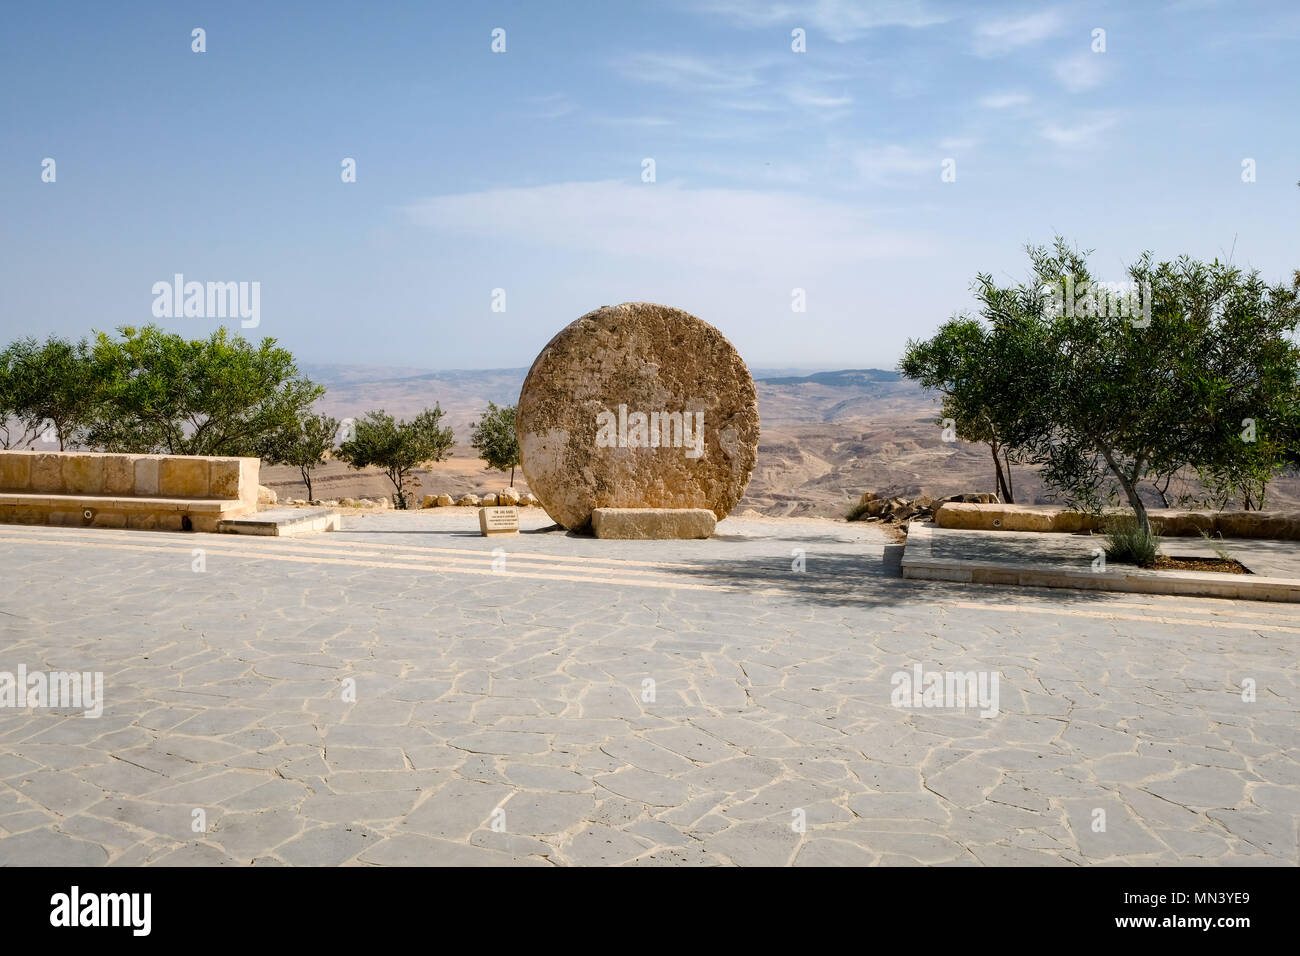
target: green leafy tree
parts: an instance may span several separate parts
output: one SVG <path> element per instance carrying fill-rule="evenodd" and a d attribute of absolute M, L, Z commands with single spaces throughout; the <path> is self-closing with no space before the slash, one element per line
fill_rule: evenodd
<path fill-rule="evenodd" d="M 1085 253 L 1071 248 L 1059 236 L 1052 247 L 1029 247 L 1033 278 L 1028 284 L 999 289 L 986 274 L 976 279 L 984 336 L 967 331 L 968 346 L 942 333 L 929 343 L 909 344 L 909 353 L 953 353 L 946 368 L 920 368 L 937 387 L 987 416 L 988 428 L 1014 456 L 1040 466 L 1043 479 L 1070 503 L 1096 510 L 1119 497 L 1128 502 L 1141 534 L 1151 534 L 1142 488 L 1180 473 L 1200 473 L 1215 487 L 1236 489 L 1248 506 L 1259 506 L 1269 478 L 1295 455 L 1295 411 L 1300 358 L 1294 335 L 1300 319 L 1300 284 L 1270 286 L 1258 276 L 1218 262 L 1206 264 L 1186 258 L 1156 264 L 1148 253 L 1129 269 L 1130 291 L 1106 289 L 1093 282 Z"/>
<path fill-rule="evenodd" d="M 324 463 L 326 457 L 334 448 L 340 422 L 324 414 L 303 415 L 294 423 L 271 436 L 261 450 L 261 456 L 269 462 L 297 467 L 305 485 L 308 500 L 314 500 L 312 488 L 312 476 L 315 469 Z"/>
<path fill-rule="evenodd" d="M 499 407 L 489 401 L 487 408 L 471 431 L 471 444 L 490 468 L 503 472 L 510 471 L 510 483 L 513 487 L 515 469 L 520 465 L 520 454 L 515 427 L 516 406 Z"/>
<path fill-rule="evenodd" d="M 1237 488 L 1245 507 L 1260 507 L 1268 481 L 1285 462 L 1287 437 L 1285 423 L 1294 407 L 1300 354 L 1293 337 L 1300 318 L 1300 296 L 1295 288 L 1267 285 L 1260 276 L 1219 262 L 1201 263 L 1187 257 L 1156 264 L 1148 252 L 1128 270 L 1144 308 L 1124 308 L 1085 297 L 1073 310 L 1045 312 L 1039 352 L 1027 368 L 1047 412 L 1029 443 L 1048 483 L 1084 498 L 1110 500 L 1118 494 L 1129 504 L 1143 533 L 1151 530 L 1140 488 L 1144 481 L 1188 470 L 1212 476 L 1216 483 Z M 1070 250 L 1059 238 L 1053 249 L 1030 249 L 1037 284 L 1054 290 L 1070 276 L 1077 291 L 1090 278 L 1083 255 Z"/>
<path fill-rule="evenodd" d="M 10 349 L 5 349 L 0 355 L 0 449 L 8 449 L 25 445 L 31 437 L 20 418 L 14 386 L 13 378 L 9 365 Z"/>
<path fill-rule="evenodd" d="M 74 343 L 51 335 L 44 343 L 29 337 L 13 342 L 0 355 L 0 415 L 4 418 L 4 447 L 31 444 L 47 427 L 51 428 L 61 451 L 79 441 L 92 420 L 106 386 L 105 375 L 109 370 L 96 366 L 85 338 Z M 15 422 L 18 438 L 11 433 L 10 421 Z"/>
<path fill-rule="evenodd" d="M 928 341 L 909 340 L 899 368 L 903 375 L 944 394 L 938 425 L 953 428 L 957 439 L 988 445 L 993 460 L 997 492 L 1003 502 L 1014 503 L 1011 463 L 1018 457 L 1005 431 L 1006 426 L 998 412 L 1007 404 L 1007 396 L 1021 387 L 1017 372 L 1017 341 L 1009 330 L 985 326 L 978 320 L 963 316 L 949 321 Z M 989 312 L 998 293 L 986 277 L 980 276 L 980 293 Z"/>
<path fill-rule="evenodd" d="M 268 337 L 256 345 L 221 328 L 206 339 L 189 340 L 155 326 L 120 328 L 120 340 L 100 332 L 93 347 L 94 361 L 108 383 L 95 420 L 89 430 L 89 442 L 106 450 L 137 453 L 154 452 L 194 455 L 258 455 L 271 436 L 294 427 L 325 389 L 300 376 L 292 355 Z"/>
<path fill-rule="evenodd" d="M 440 425 L 444 414 L 436 404 L 433 409 L 426 408 L 410 421 L 398 421 L 382 410 L 372 411 L 355 421 L 355 436 L 339 446 L 338 457 L 356 469 L 372 466 L 381 468 L 395 487 L 395 506 L 400 509 L 408 508 L 407 488 L 410 472 L 420 466 L 447 459 L 454 442 L 453 429 Z"/>

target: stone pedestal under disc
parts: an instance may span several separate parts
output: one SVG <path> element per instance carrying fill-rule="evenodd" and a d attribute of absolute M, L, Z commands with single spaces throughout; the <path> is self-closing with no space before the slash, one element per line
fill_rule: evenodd
<path fill-rule="evenodd" d="M 588 528 L 594 508 L 705 508 L 724 519 L 743 495 L 756 461 L 759 432 L 756 391 L 750 373 L 735 349 L 716 328 L 681 310 L 651 303 L 626 303 L 593 310 L 561 330 L 544 348 L 531 367 L 520 394 L 515 422 L 523 470 L 530 488 L 552 519 L 572 531 Z"/>

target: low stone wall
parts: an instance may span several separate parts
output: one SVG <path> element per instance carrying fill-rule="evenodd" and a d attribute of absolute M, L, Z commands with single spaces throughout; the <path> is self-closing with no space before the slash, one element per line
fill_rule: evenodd
<path fill-rule="evenodd" d="M 942 505 L 935 511 L 934 520 L 937 527 L 960 530 L 995 530 L 1062 533 L 1103 532 L 1104 517 L 1043 505 L 982 504 L 950 502 Z M 1289 540 L 1300 540 L 1300 512 L 1252 511 L 1212 512 L 1169 509 L 1152 509 L 1148 512 L 1154 532 L 1170 537 L 1197 536 L 1203 533 L 1213 536 Z"/>
<path fill-rule="evenodd" d="M 0 522 L 178 530 L 214 530 L 217 520 L 257 511 L 260 458 L 117 454 L 75 451 L 61 452 L 5 450 L 0 451 Z"/>

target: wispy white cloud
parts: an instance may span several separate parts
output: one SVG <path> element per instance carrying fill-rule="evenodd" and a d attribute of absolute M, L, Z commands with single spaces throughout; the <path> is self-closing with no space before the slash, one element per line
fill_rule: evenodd
<path fill-rule="evenodd" d="M 733 92 L 753 89 L 762 83 L 755 64 L 731 61 L 724 58 L 707 58 L 683 54 L 670 54 L 643 52 L 625 56 L 615 62 L 616 69 L 628 78 L 685 92 Z"/>
<path fill-rule="evenodd" d="M 662 127 L 674 125 L 675 121 L 667 118 L 654 116 L 637 116 L 609 117 L 596 117 L 596 122 L 604 125 L 620 127 L 634 127 L 645 128 Z"/>
<path fill-rule="evenodd" d="M 715 100 L 712 104 L 721 109 L 732 110 L 740 112 L 761 113 L 779 112 L 787 107 L 782 104 L 770 98 L 760 99 L 752 97 L 746 100 L 728 99 Z"/>
<path fill-rule="evenodd" d="M 1024 47 L 1033 45 L 1058 33 L 1064 26 L 1064 18 L 1059 10 L 1048 10 L 1020 18 L 989 21 L 979 24 L 974 31 L 973 46 L 974 52 L 980 57 L 990 57 L 1002 55 Z"/>
<path fill-rule="evenodd" d="M 833 95 L 802 86 L 795 86 L 786 90 L 786 97 L 793 104 L 797 106 L 820 110 L 839 110 L 850 106 L 853 101 L 852 97 L 846 94 L 840 95 Z"/>
<path fill-rule="evenodd" d="M 1060 147 L 1074 147 L 1098 145 L 1102 134 L 1116 125 L 1117 117 L 1112 114 L 1095 114 L 1088 118 L 1072 124 L 1049 123 L 1040 128 L 1040 134 L 1050 142 Z"/>
<path fill-rule="evenodd" d="M 707 11 L 725 16 L 742 26 L 765 27 L 777 24 L 814 29 L 837 43 L 849 42 L 879 28 L 895 26 L 921 28 L 945 22 L 950 18 L 933 9 L 922 0 L 708 0 L 703 7 Z"/>
<path fill-rule="evenodd" d="M 943 157 L 936 152 L 931 152 L 895 144 L 866 147 L 852 151 L 851 160 L 863 181 L 872 185 L 896 185 L 903 182 L 915 181 L 921 176 L 932 173 L 937 179 Z"/>
<path fill-rule="evenodd" d="M 766 270 L 824 270 L 829 266 L 898 255 L 924 255 L 929 245 L 912 237 L 882 230 L 855 206 L 786 192 L 714 188 L 692 189 L 669 183 L 649 184 L 601 181 L 561 183 L 527 188 L 508 188 L 427 198 L 404 209 L 411 221 L 438 232 L 569 249 L 761 274 Z"/>
<path fill-rule="evenodd" d="M 1088 51 L 1079 53 L 1057 62 L 1052 69 L 1057 80 L 1071 93 L 1083 92 L 1101 84 L 1106 77 L 1107 55 Z"/>
<path fill-rule="evenodd" d="M 683 164 L 683 179 L 689 183 L 697 176 L 710 177 L 712 182 L 725 182 L 732 188 L 765 188 L 775 186 L 805 186 L 829 175 L 824 165 L 788 161 L 763 159 L 759 156 L 742 159 L 729 155 L 696 154 Z"/>
<path fill-rule="evenodd" d="M 532 116 L 536 118 L 549 119 L 558 118 L 575 112 L 577 108 L 563 92 L 530 97 L 529 102 L 533 104 Z"/>
<path fill-rule="evenodd" d="M 984 96 L 978 100 L 980 106 L 989 109 L 1007 109 L 1026 105 L 1031 102 L 1031 96 L 1025 92 L 995 92 Z"/>
<path fill-rule="evenodd" d="M 958 152 L 971 149 L 978 143 L 976 139 L 968 137 L 952 137 L 943 139 L 939 143 L 940 148 L 948 152 Z"/>

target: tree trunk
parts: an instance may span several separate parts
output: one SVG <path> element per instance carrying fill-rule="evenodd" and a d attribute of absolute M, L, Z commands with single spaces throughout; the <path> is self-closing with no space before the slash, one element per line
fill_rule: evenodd
<path fill-rule="evenodd" d="M 1008 454 L 1005 446 L 1003 446 L 1003 461 L 1005 468 L 1005 476 L 1007 495 L 1007 503 L 1014 503 L 1014 493 L 1011 476 L 1011 468 Z"/>
<path fill-rule="evenodd" d="M 1010 494 L 1005 481 L 1001 460 L 998 453 L 998 446 L 990 441 L 989 445 L 995 466 L 995 474 L 997 490 L 1000 498 L 1006 503 L 1013 503 L 1010 498 Z"/>
<path fill-rule="evenodd" d="M 1160 497 L 1163 507 L 1167 508 L 1171 507 L 1170 501 L 1167 493 L 1171 483 L 1173 474 L 1166 476 L 1163 488 L 1160 484 L 1158 480 L 1153 480 L 1152 485 Z"/>
<path fill-rule="evenodd" d="M 1151 527 L 1148 514 L 1134 482 L 1130 481 L 1127 476 L 1121 475 L 1120 480 L 1130 504 L 1133 509 L 1138 526 L 1145 534 L 1151 535 Z"/>
<path fill-rule="evenodd" d="M 1138 527 L 1147 535 L 1151 535 L 1151 528 L 1148 514 L 1138 492 L 1136 476 L 1140 474 L 1141 468 L 1141 460 L 1135 461 L 1134 466 L 1134 477 L 1132 478 L 1116 463 L 1109 449 L 1104 446 L 1100 446 L 1103 455 L 1111 471 L 1119 481 L 1124 491 L 1130 506 L 1133 510 Z"/>
<path fill-rule="evenodd" d="M 401 470 L 390 469 L 388 473 L 391 482 L 395 488 L 395 508 L 398 510 L 406 510 L 406 502 L 403 490 L 403 480 L 404 476 Z"/>
<path fill-rule="evenodd" d="M 312 486 L 310 471 L 304 467 L 300 467 L 300 472 L 306 485 L 307 497 L 308 502 L 313 501 Z"/>
<path fill-rule="evenodd" d="M 513 464 L 511 467 L 511 473 L 510 486 L 513 487 L 515 474 L 515 467 Z"/>

